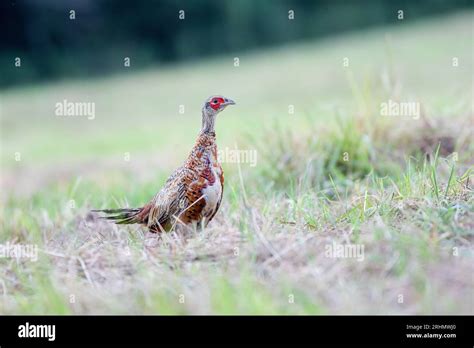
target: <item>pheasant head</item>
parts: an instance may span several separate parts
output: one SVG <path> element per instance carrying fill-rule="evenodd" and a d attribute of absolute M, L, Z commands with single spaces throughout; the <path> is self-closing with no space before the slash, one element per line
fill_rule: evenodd
<path fill-rule="evenodd" d="M 228 98 L 221 96 L 218 95 L 210 97 L 206 100 L 202 109 L 202 126 L 201 133 L 214 133 L 214 127 L 215 121 L 217 114 L 225 109 L 229 105 L 234 105 L 235 103 L 234 101 Z"/>

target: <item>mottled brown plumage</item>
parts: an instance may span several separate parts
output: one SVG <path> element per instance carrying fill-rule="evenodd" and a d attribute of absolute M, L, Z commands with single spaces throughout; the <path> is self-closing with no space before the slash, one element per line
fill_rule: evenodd
<path fill-rule="evenodd" d="M 214 127 L 216 116 L 229 105 L 235 104 L 232 100 L 219 96 L 213 96 L 207 99 L 202 110 L 202 127 L 195 144 L 185 163 L 173 172 L 166 182 L 163 188 L 154 196 L 152 200 L 141 208 L 133 209 L 117 209 L 95 210 L 109 215 L 104 218 L 114 221 L 118 224 L 142 224 L 148 227 L 151 232 L 159 232 L 168 231 L 177 226 L 187 226 L 204 227 L 213 219 L 221 204 L 224 185 L 224 176 L 222 168 L 218 160 L 216 138 Z"/>

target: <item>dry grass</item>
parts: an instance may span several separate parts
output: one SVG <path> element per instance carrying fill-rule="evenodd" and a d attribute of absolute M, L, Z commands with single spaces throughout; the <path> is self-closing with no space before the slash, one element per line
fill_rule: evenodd
<path fill-rule="evenodd" d="M 206 230 L 184 235 L 173 233 L 159 237 L 146 233 L 139 227 L 117 226 L 98 220 L 83 207 L 62 211 L 54 221 L 45 214 L 43 219 L 36 220 L 41 255 L 39 263 L 4 261 L 3 278 L 4 289 L 13 289 L 12 293 L 3 293 L 3 312 L 54 313 L 434 313 L 473 313 L 472 295 L 474 265 L 472 252 L 474 211 L 472 190 L 469 185 L 470 174 L 457 169 L 449 181 L 451 161 L 440 158 L 437 165 L 432 155 L 431 161 L 405 170 L 400 177 L 380 177 L 373 173 L 360 180 L 328 181 L 320 185 L 322 189 L 309 185 L 308 175 L 319 170 L 315 167 L 299 174 L 293 167 L 295 182 L 285 190 L 258 191 L 256 187 L 265 175 L 260 173 L 257 181 L 249 169 L 243 169 L 242 182 L 237 174 L 231 177 L 227 186 L 229 194 L 218 217 Z M 334 243 L 364 246 L 363 259 L 327 257 L 326 248 Z M 32 243 L 31 231 L 14 221 L 7 223 L 15 242 Z M 434 187 L 431 175 L 436 174 L 439 188 Z M 324 145 L 337 146 L 338 138 L 330 138 L 333 142 Z"/>

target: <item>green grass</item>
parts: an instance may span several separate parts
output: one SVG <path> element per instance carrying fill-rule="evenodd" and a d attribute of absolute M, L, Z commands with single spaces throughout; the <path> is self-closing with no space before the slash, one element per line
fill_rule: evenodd
<path fill-rule="evenodd" d="M 39 248 L 39 261 L 0 257 L 0 313 L 239 314 L 333 314 L 351 313 L 436 314 L 472 313 L 474 205 L 472 191 L 472 55 L 472 12 L 429 21 L 378 29 L 242 55 L 240 67 L 234 68 L 232 56 L 141 72 L 129 70 L 118 76 L 94 80 L 68 81 L 1 91 L 1 143 L 0 243 L 32 244 Z M 156 241 L 139 226 L 116 226 L 100 221 L 87 212 L 92 208 L 141 205 L 152 197 L 175 167 L 181 164 L 192 145 L 200 124 L 201 101 L 214 92 L 234 98 L 238 104 L 220 115 L 217 123 L 218 147 L 256 150 L 258 165 L 223 163 L 226 179 L 223 207 L 208 228 L 187 237 L 171 233 Z M 79 118 L 61 119 L 54 115 L 54 104 L 63 100 L 96 102 L 96 119 Z M 380 103 L 389 100 L 420 102 L 423 111 L 420 119 L 380 116 Z M 364 246 L 364 259 L 327 257 L 326 248 L 333 243 Z M 460 67 L 452 67 L 452 57 L 459 57 Z M 343 67 L 343 57 L 349 57 L 350 67 Z M 179 104 L 185 104 L 185 114 L 178 114 Z M 288 114 L 289 105 L 295 105 L 295 114 Z M 21 161 L 15 161 L 15 152 L 21 153 Z"/>

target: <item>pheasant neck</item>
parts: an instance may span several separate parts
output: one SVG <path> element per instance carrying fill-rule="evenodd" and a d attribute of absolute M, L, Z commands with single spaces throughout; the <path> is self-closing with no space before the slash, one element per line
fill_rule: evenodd
<path fill-rule="evenodd" d="M 215 121 L 215 115 L 209 115 L 207 112 L 203 111 L 202 116 L 202 123 L 201 134 L 206 134 L 215 135 L 215 131 L 214 127 Z"/>

